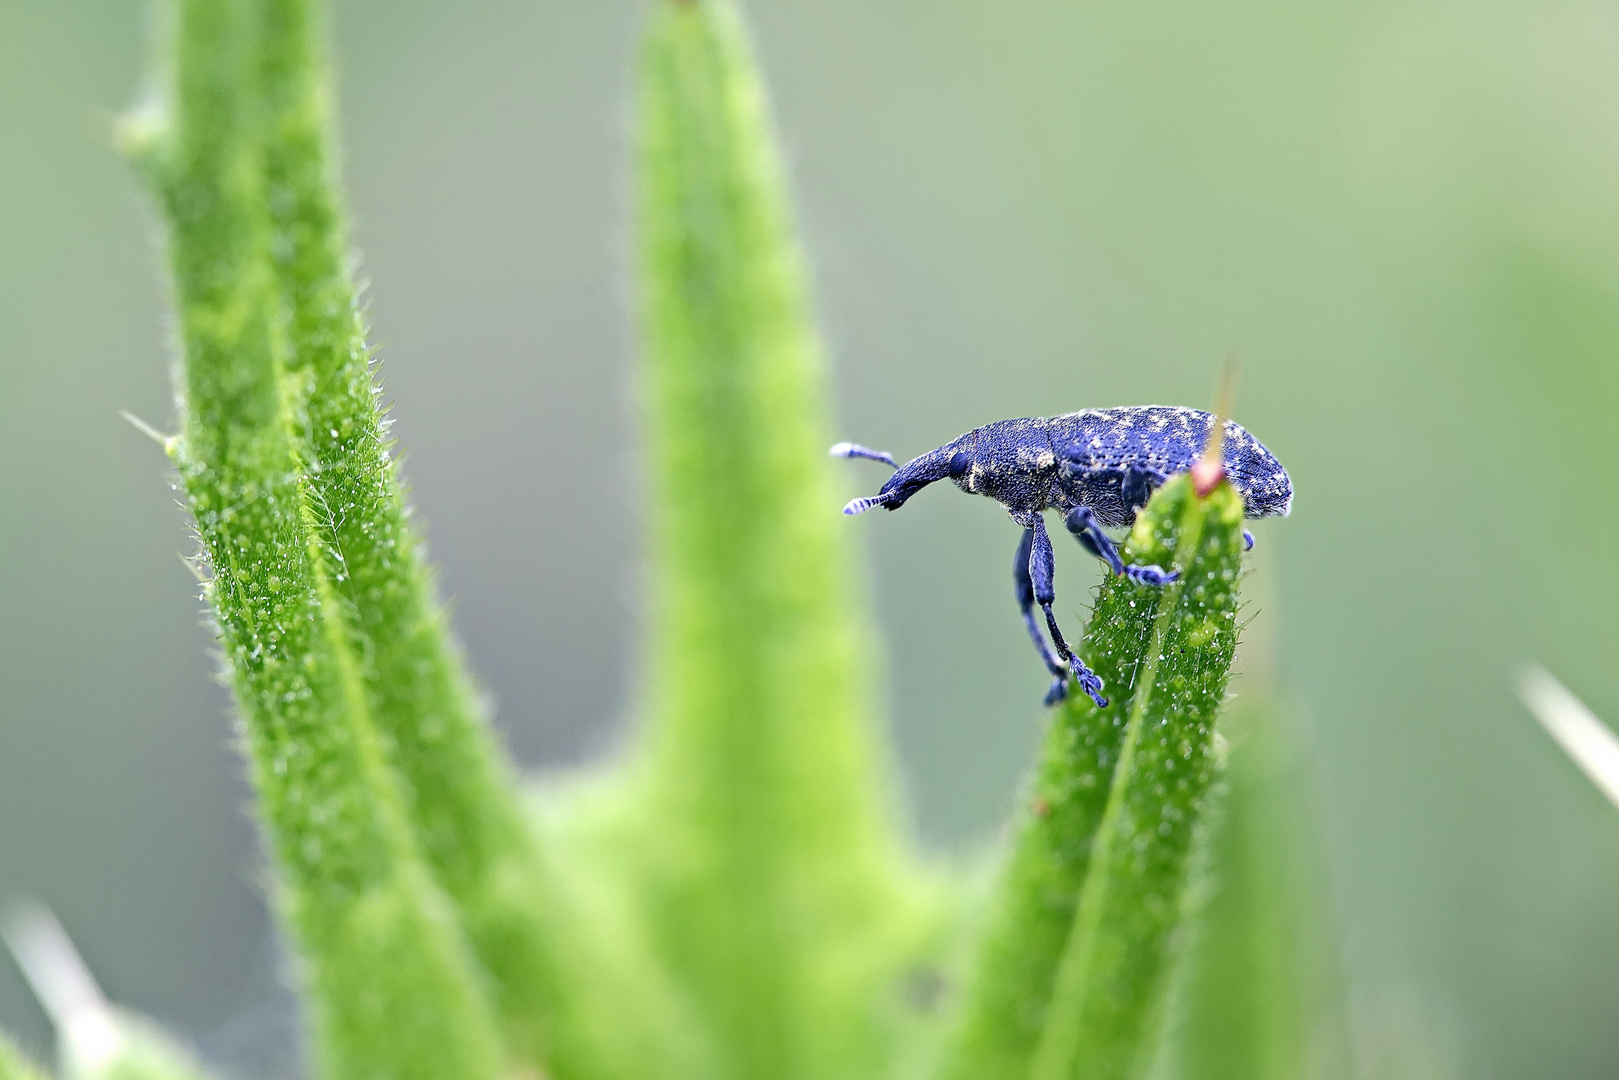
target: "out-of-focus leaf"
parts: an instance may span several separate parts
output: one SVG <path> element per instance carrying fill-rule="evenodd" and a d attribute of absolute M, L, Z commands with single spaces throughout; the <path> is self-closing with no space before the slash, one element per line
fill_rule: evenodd
<path fill-rule="evenodd" d="M 895 1052 L 909 998 L 904 987 L 912 959 L 933 926 L 894 825 L 894 793 L 871 703 L 869 620 L 852 587 L 850 539 L 831 475 L 825 365 L 814 333 L 765 104 L 732 6 L 722 0 L 653 3 L 640 56 L 638 147 L 638 272 L 652 556 L 651 673 L 645 688 L 647 724 L 639 785 L 646 906 L 657 945 L 690 994 L 721 1055 L 715 1075 L 730 1080 L 882 1075 Z"/>

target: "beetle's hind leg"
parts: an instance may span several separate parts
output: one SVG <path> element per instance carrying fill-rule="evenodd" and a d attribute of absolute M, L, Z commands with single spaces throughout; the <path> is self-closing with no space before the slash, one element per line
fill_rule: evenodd
<path fill-rule="evenodd" d="M 1120 497 L 1126 507 L 1133 511 L 1138 510 L 1146 506 L 1152 494 L 1167 478 L 1165 473 L 1137 464 L 1125 469 L 1120 484 Z"/>
<path fill-rule="evenodd" d="M 1104 532 L 1093 513 L 1087 506 L 1075 506 L 1064 516 L 1065 525 L 1083 547 L 1107 563 L 1114 574 L 1127 577 L 1141 585 L 1162 586 L 1177 580 L 1180 572 L 1173 570 L 1164 570 L 1156 566 L 1124 563 L 1113 540 Z"/>
<path fill-rule="evenodd" d="M 1042 518 L 1036 514 L 1032 528 L 1026 528 L 1019 546 L 1014 571 L 1019 603 L 1030 635 L 1054 679 L 1044 701 L 1048 706 L 1055 705 L 1067 696 L 1067 677 L 1071 672 L 1083 691 L 1100 707 L 1107 707 L 1107 699 L 1101 695 L 1103 684 L 1100 678 L 1080 660 L 1065 641 L 1052 610 L 1054 599 L 1054 558 L 1049 538 Z M 1048 647 L 1033 613 L 1035 602 L 1042 608 L 1055 651 Z"/>

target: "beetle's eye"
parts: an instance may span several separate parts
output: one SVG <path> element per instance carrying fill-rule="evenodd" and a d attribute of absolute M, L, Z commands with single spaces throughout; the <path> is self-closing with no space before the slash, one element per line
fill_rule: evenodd
<path fill-rule="evenodd" d="M 970 465 L 970 456 L 964 452 L 957 452 L 952 458 L 949 464 L 949 477 L 958 478 L 966 472 Z"/>

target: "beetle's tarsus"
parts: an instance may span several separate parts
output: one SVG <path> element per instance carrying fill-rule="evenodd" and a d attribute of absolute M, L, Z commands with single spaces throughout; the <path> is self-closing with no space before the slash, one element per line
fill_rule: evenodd
<path fill-rule="evenodd" d="M 1178 570 L 1164 570 L 1160 567 L 1149 565 L 1132 564 L 1124 568 L 1124 575 L 1134 582 L 1144 585 L 1161 587 L 1178 580 L 1180 575 Z"/>
<path fill-rule="evenodd" d="M 1079 686 L 1092 700 L 1098 708 L 1107 708 L 1110 699 L 1102 695 L 1103 681 L 1074 655 L 1072 662 L 1075 676 Z"/>
<path fill-rule="evenodd" d="M 1103 681 L 1074 655 L 1071 659 L 1071 671 L 1081 690 L 1100 708 L 1107 708 L 1110 699 L 1102 695 Z M 1069 695 L 1068 683 L 1070 671 L 1066 670 L 1055 677 L 1043 700 L 1045 707 L 1053 707 L 1065 701 Z"/>

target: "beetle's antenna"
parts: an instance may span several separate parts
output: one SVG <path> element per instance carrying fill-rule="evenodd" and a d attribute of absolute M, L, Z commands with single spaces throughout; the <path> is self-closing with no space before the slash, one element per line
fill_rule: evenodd
<path fill-rule="evenodd" d="M 1203 454 L 1191 470 L 1194 489 L 1199 498 L 1206 498 L 1226 477 L 1223 459 L 1224 426 L 1231 412 L 1239 366 L 1238 358 L 1233 353 L 1222 365 L 1216 390 L 1211 427 Z"/>
<path fill-rule="evenodd" d="M 843 509 L 844 515 L 853 516 L 864 513 L 872 509 L 886 505 L 887 499 L 883 495 L 873 497 L 861 497 L 851 500 Z"/>
<path fill-rule="evenodd" d="M 898 466 L 892 454 L 888 452 L 878 451 L 850 442 L 840 442 L 829 448 L 829 455 L 833 457 L 851 459 L 858 458 L 882 462 L 897 470 Z"/>

